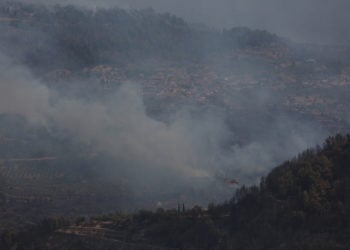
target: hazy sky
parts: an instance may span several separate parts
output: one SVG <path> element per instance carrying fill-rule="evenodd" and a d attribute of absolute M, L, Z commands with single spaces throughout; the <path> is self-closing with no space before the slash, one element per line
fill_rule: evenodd
<path fill-rule="evenodd" d="M 302 41 L 308 41 L 324 43 L 350 43 L 350 0 L 233 0 L 130 0 L 63 0 L 59 1 L 53 0 L 30 0 L 34 1 L 66 3 L 72 3 L 84 5 L 88 5 L 92 7 L 111 6 L 116 5 L 127 8 L 144 8 L 151 7 L 158 11 L 165 11 L 173 13 L 186 19 L 193 22 L 201 22 L 211 26 L 219 27 L 244 26 L 265 29 L 283 36 L 289 37 L 295 40 Z"/>

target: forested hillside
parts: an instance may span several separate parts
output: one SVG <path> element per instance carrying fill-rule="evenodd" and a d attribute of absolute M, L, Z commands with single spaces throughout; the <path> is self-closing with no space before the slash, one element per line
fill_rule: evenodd
<path fill-rule="evenodd" d="M 173 210 L 141 211 L 135 214 L 126 215 L 118 212 L 92 218 L 81 218 L 71 221 L 61 218 L 52 219 L 44 221 L 39 225 L 20 233 L 11 233 L 7 232 L 2 235 L 2 245 L 4 249 L 16 246 L 20 249 L 99 249 L 119 247 L 123 244 L 131 249 L 258 249 L 348 249 L 350 245 L 348 236 L 350 232 L 350 173 L 349 169 L 350 157 L 350 135 L 344 136 L 339 135 L 328 138 L 322 147 L 308 150 L 291 160 L 284 163 L 271 171 L 261 182 L 259 186 L 241 187 L 229 202 L 219 205 L 210 204 L 207 208 L 196 207 L 187 209 L 185 204 L 179 204 L 178 208 Z"/>

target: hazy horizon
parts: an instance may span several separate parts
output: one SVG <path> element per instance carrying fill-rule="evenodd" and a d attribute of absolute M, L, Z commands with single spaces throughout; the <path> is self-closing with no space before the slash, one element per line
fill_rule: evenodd
<path fill-rule="evenodd" d="M 267 0 L 263 2 L 256 0 L 219 0 L 214 2 L 205 0 L 200 1 L 196 0 L 179 1 L 165 0 L 105 0 L 96 2 L 91 0 L 65 0 L 61 1 L 51 0 L 46 1 L 40 0 L 28 0 L 32 2 L 66 4 L 73 4 L 87 6 L 93 8 L 117 6 L 123 8 L 134 8 L 138 9 L 147 8 L 152 8 L 159 12 L 169 12 L 183 18 L 189 22 L 202 23 L 210 27 L 221 28 L 228 28 L 236 26 L 246 26 L 250 28 L 264 29 L 283 37 L 286 37 L 298 42 L 307 42 L 325 44 L 349 44 L 350 40 L 348 24 L 350 20 L 350 15 L 348 15 L 350 8 L 350 2 L 343 0 L 330 1 L 326 0 L 289 1 Z"/>

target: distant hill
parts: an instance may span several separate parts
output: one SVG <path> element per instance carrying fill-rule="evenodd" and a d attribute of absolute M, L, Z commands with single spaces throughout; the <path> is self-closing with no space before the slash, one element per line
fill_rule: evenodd
<path fill-rule="evenodd" d="M 6 233 L 2 235 L 3 250 L 15 245 L 20 249 L 103 249 L 107 246 L 112 249 L 123 244 L 131 249 L 270 249 L 349 249 L 350 245 L 349 237 L 350 227 L 350 135 L 344 136 L 338 135 L 327 139 L 323 146 L 316 149 L 306 151 L 294 159 L 286 162 L 276 168 L 262 180 L 259 186 L 244 187 L 240 188 L 230 202 L 220 205 L 209 205 L 207 209 L 196 207 L 186 210 L 185 205 L 179 204 L 178 209 L 168 210 L 159 209 L 155 212 L 141 211 L 135 214 L 126 215 L 118 213 L 88 219 L 82 218 L 78 219 L 73 223 L 61 218 L 47 220 L 28 231 L 12 234 Z"/>
<path fill-rule="evenodd" d="M 279 43 L 279 38 L 265 31 L 255 31 L 245 28 L 237 28 L 223 32 L 193 28 L 180 18 L 167 13 L 159 14 L 150 9 L 140 10 L 125 10 L 117 8 L 109 9 L 99 9 L 94 11 L 72 6 L 49 6 L 22 3 L 18 2 L 0 2 L 0 14 L 1 46 L 10 56 L 22 61 L 33 68 L 80 68 L 101 63 L 121 63 L 149 57 L 180 60 L 198 60 L 210 52 L 225 49 L 248 47 L 270 46 Z"/>

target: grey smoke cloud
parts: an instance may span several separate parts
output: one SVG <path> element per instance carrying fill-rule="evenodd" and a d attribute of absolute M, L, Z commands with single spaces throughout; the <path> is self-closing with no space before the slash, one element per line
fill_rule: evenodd
<path fill-rule="evenodd" d="M 33 2 L 53 3 L 66 4 L 76 4 L 94 8 L 99 7 L 104 7 L 119 6 L 123 8 L 146 8 L 151 7 L 160 12 L 170 12 L 184 18 L 189 21 L 203 23 L 210 26 L 222 28 L 223 27 L 229 28 L 233 26 L 247 26 L 253 28 L 265 29 L 283 36 L 302 42 L 348 44 L 350 41 L 350 30 L 348 24 L 350 20 L 350 2 L 346 0 L 297 0 L 293 1 L 285 0 L 219 0 L 215 1 L 203 0 L 107 0 L 100 1 L 84 0 L 41 1 L 40 0 L 29 0 Z"/>
<path fill-rule="evenodd" d="M 0 114 L 6 113 L 23 115 L 28 118 L 29 121 L 35 124 L 45 125 L 45 117 L 49 102 L 49 91 L 45 86 L 37 84 L 36 83 L 30 73 L 23 67 L 9 63 L 9 59 L 3 56 L 0 56 L 1 81 L 0 90 Z"/>
<path fill-rule="evenodd" d="M 105 99 L 90 101 L 80 98 L 66 97 L 50 89 L 32 76 L 24 67 L 10 63 L 9 59 L 1 55 L 0 68 L 2 74 L 0 78 L 0 114 L 16 114 L 24 116 L 35 126 L 43 126 L 49 129 L 58 128 L 64 131 L 81 142 L 92 146 L 99 152 L 107 154 L 114 158 L 118 168 L 124 168 L 129 171 L 131 184 L 151 182 L 158 189 L 157 183 L 162 183 L 165 178 L 181 185 L 185 182 L 189 186 L 194 185 L 191 179 L 205 179 L 210 183 L 216 180 L 216 175 L 236 178 L 243 184 L 255 183 L 263 175 L 274 166 L 294 156 L 298 153 L 321 142 L 325 134 L 308 124 L 298 122 L 286 116 L 280 116 L 268 127 L 262 128 L 264 136 L 253 138 L 241 145 L 237 144 L 225 145 L 236 134 L 242 133 L 244 129 L 249 129 L 249 125 L 241 130 L 231 131 L 225 124 L 223 115 L 208 111 L 200 115 L 194 115 L 186 109 L 180 110 L 172 115 L 171 122 L 166 123 L 152 118 L 147 114 L 141 93 L 141 88 L 136 84 L 129 83 L 121 86 L 115 94 Z M 265 93 L 263 98 L 257 103 L 244 103 L 253 107 L 257 105 L 262 106 L 268 97 Z M 251 123 L 258 122 L 252 119 Z"/>
<path fill-rule="evenodd" d="M 129 165 L 147 169 L 147 167 L 158 169 L 168 169 L 173 172 L 177 172 L 189 177 L 203 177 L 208 176 L 206 163 L 201 158 L 209 159 L 204 155 L 218 141 L 206 142 L 209 137 L 204 134 L 211 135 L 211 130 L 220 131 L 220 124 L 203 121 L 200 127 L 198 122 L 185 115 L 182 115 L 169 125 L 151 118 L 146 114 L 139 88 L 134 85 L 123 85 L 113 97 L 111 100 L 100 103 L 87 103 L 77 100 L 65 100 L 57 104 L 53 109 L 50 115 L 56 124 L 67 129 L 70 133 L 78 135 L 82 139 L 90 144 L 95 144 L 97 148 L 112 155 L 120 161 L 125 162 Z M 215 140 L 221 140 L 218 136 Z"/>
<path fill-rule="evenodd" d="M 195 120 L 186 112 L 179 112 L 171 124 L 166 124 L 149 117 L 146 113 L 139 86 L 133 84 L 123 85 L 113 96 L 106 100 L 90 102 L 80 99 L 69 99 L 62 97 L 57 97 L 57 94 L 35 79 L 25 68 L 11 64 L 2 59 L 1 69 L 3 73 L 0 80 L 0 114 L 17 114 L 26 117 L 32 124 L 40 126 L 56 126 L 77 137 L 85 143 L 92 144 L 99 150 L 108 153 L 128 165 L 139 167 L 151 167 L 155 169 L 169 169 L 173 172 L 189 177 L 208 177 L 208 165 L 211 155 L 204 156 L 210 151 L 216 152 L 215 147 L 225 136 L 220 119 L 207 118 Z"/>

